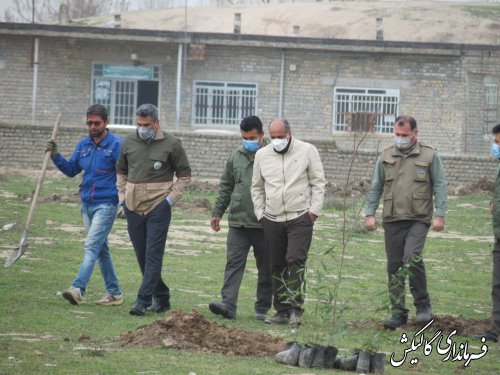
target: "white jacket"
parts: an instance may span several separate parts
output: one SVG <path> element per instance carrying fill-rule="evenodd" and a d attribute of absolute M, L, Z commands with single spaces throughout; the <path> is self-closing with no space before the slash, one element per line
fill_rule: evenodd
<path fill-rule="evenodd" d="M 254 162 L 251 192 L 256 217 L 259 221 L 264 216 L 271 221 L 280 222 L 292 220 L 308 212 L 319 216 L 324 201 L 325 181 L 323 168 L 318 151 L 313 145 L 299 140 L 292 136 L 291 144 L 287 152 L 283 154 L 275 152 L 271 143 L 256 153 Z"/>

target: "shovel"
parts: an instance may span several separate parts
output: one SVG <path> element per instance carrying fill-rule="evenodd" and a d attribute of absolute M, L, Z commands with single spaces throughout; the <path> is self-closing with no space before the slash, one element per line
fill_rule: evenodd
<path fill-rule="evenodd" d="M 14 249 L 12 253 L 6 261 L 4 265 L 6 268 L 12 266 L 25 252 L 27 247 L 28 229 L 33 219 L 35 209 L 36 205 L 41 189 L 45 175 L 46 171 L 50 158 L 50 151 L 47 151 L 44 160 L 41 172 L 32 200 L 30 210 L 28 216 L 21 239 L 18 247 Z M 52 134 L 51 139 L 53 142 L 57 135 L 61 121 L 62 113 L 58 113 Z"/>

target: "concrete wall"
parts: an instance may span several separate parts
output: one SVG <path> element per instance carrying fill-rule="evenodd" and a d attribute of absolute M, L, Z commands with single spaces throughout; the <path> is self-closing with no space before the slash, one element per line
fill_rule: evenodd
<path fill-rule="evenodd" d="M 5 125 L 0 128 L 0 167 L 5 167 L 19 169 L 40 169 L 42 165 L 45 144 L 50 138 L 53 128 L 45 126 L 21 126 Z M 240 143 L 240 137 L 234 136 L 209 135 L 191 132 L 172 132 L 181 139 L 187 153 L 192 169 L 194 179 L 218 179 L 224 167 L 227 158 L 233 148 Z M 327 180 L 339 186 L 344 186 L 350 167 L 352 162 L 350 181 L 356 183 L 364 179 L 371 180 L 373 170 L 378 154 L 360 147 L 356 157 L 353 162 L 353 148 L 347 149 L 338 149 L 335 143 L 329 140 L 307 140 L 317 147 L 322 159 Z M 470 183 L 474 183 L 485 177 L 494 181 L 498 163 L 490 157 L 468 156 L 457 156 L 441 154 L 451 188 Z M 87 135 L 85 127 L 63 127 L 57 139 L 59 151 L 67 158 L 69 158 L 77 142 Z M 130 131 L 117 129 L 112 131 L 123 137 Z M 51 170 L 56 168 L 50 163 Z"/>
<path fill-rule="evenodd" d="M 346 52 L 261 47 L 227 46 L 207 44 L 204 61 L 185 60 L 184 64 L 181 97 L 181 121 L 179 130 L 196 130 L 204 127 L 193 127 L 191 123 L 193 81 L 198 79 L 249 82 L 258 83 L 258 102 L 257 114 L 267 123 L 278 115 L 282 53 L 285 59 L 283 116 L 289 119 L 294 133 L 300 137 L 333 141 L 342 148 L 351 148 L 352 134 L 344 132 L 333 132 L 333 94 L 335 86 L 344 86 L 370 88 L 396 88 L 400 90 L 400 112 L 410 114 L 417 118 L 422 137 L 443 153 L 487 155 L 489 149 L 484 127 L 484 82 L 500 82 L 500 52 L 464 49 L 460 54 L 443 51 L 443 55 L 426 54 L 417 49 L 411 54 L 395 54 L 376 52 Z M 41 37 L 36 114 L 36 125 L 51 125 L 56 112 L 63 112 L 65 126 L 80 126 L 85 120 L 85 111 L 91 100 L 92 62 L 130 63 L 130 53 L 136 53 L 144 64 L 161 64 L 160 99 L 161 123 L 169 128 L 175 128 L 177 56 L 179 46 L 173 43 L 108 41 L 67 38 Z M 31 62 L 32 36 L 1 36 L 0 41 L 0 124 L 31 123 L 33 71 Z M 391 140 L 391 134 L 370 134 L 366 140 L 366 149 L 376 150 L 380 144 Z M 223 128 L 238 131 L 237 125 Z M 500 118 L 500 94 L 498 114 Z"/>

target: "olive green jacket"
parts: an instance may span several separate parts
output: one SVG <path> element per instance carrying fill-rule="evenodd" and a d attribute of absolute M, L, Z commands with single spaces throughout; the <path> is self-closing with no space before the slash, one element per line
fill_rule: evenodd
<path fill-rule="evenodd" d="M 379 203 L 379 199 L 383 196 L 383 222 L 389 222 L 403 220 L 418 220 L 430 223 L 434 212 L 433 201 L 435 197 L 435 215 L 444 217 L 447 206 L 447 184 L 446 175 L 440 157 L 433 148 L 418 141 L 415 147 L 406 155 L 394 146 L 387 147 L 382 153 L 376 165 L 371 189 L 368 195 L 365 211 L 366 216 L 374 215 Z"/>
<path fill-rule="evenodd" d="M 252 180 L 254 157 L 245 150 L 242 145 L 233 150 L 226 163 L 226 165 L 220 179 L 220 184 L 217 198 L 212 211 L 212 217 L 222 217 L 228 207 L 228 223 L 230 227 L 258 228 L 262 228 L 255 215 L 250 190 Z"/>

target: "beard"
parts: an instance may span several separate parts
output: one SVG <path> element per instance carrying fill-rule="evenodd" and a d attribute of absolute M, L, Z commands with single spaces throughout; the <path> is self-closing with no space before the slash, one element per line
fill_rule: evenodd
<path fill-rule="evenodd" d="M 101 137 L 104 132 L 104 130 L 100 131 L 102 130 L 95 129 L 91 129 L 90 131 L 89 129 L 89 136 L 93 138 L 97 138 Z"/>

